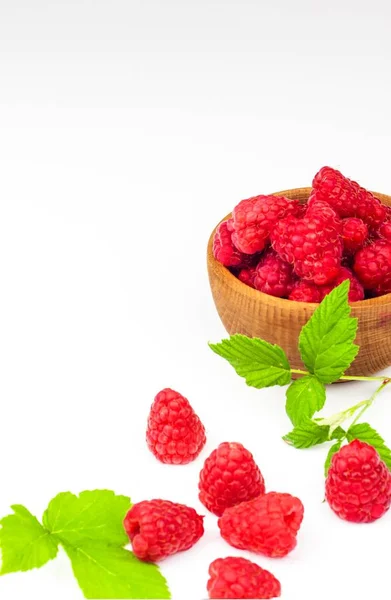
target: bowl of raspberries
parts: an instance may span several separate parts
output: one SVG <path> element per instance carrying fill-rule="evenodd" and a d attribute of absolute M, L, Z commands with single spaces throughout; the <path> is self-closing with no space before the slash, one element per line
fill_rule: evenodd
<path fill-rule="evenodd" d="M 350 280 L 349 297 L 352 313 L 359 321 L 357 342 L 360 346 L 360 351 L 350 370 L 350 374 L 371 374 L 391 365 L 391 196 L 370 192 L 331 167 L 324 167 L 315 175 L 311 188 L 293 189 L 269 195 L 259 195 L 240 201 L 229 215 L 219 223 L 212 233 L 208 246 L 208 272 L 213 297 L 222 322 L 230 334 L 240 333 L 252 337 L 257 337 L 282 346 L 294 368 L 302 368 L 298 348 L 298 337 L 301 329 L 327 294 L 346 279 Z"/>

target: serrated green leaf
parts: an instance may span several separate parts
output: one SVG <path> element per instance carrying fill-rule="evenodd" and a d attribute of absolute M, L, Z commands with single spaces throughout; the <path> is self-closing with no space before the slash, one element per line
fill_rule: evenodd
<path fill-rule="evenodd" d="M 58 494 L 50 503 L 43 516 L 43 526 L 60 540 L 74 546 L 90 540 L 104 542 L 111 545 L 124 546 L 128 541 L 123 525 L 123 520 L 132 503 L 129 497 L 114 494 L 114 492 L 107 490 L 95 490 L 93 491 L 84 491 L 77 496 L 69 492 Z"/>
<path fill-rule="evenodd" d="M 277 385 L 285 385 L 289 383 L 291 379 L 291 372 L 288 360 L 285 353 L 279 346 L 271 344 L 258 338 L 250 338 L 241 334 L 237 334 L 216 344 L 209 343 L 210 347 L 215 353 L 224 358 L 231 364 L 239 375 L 245 378 L 247 385 L 257 388 L 262 388 Z"/>
<path fill-rule="evenodd" d="M 381 459 L 391 471 L 391 451 L 386 445 L 384 440 L 378 432 L 367 423 L 361 423 L 352 426 L 347 433 L 347 440 L 350 442 L 356 439 L 367 443 L 375 448 L 379 454 Z"/>
<path fill-rule="evenodd" d="M 286 411 L 293 425 L 297 425 L 306 420 L 311 419 L 314 414 L 323 408 L 326 400 L 326 392 L 324 384 L 318 380 L 316 376 L 308 375 L 296 380 L 291 383 L 286 392 Z"/>
<path fill-rule="evenodd" d="M 74 574 L 86 598 L 97 599 L 167 599 L 171 597 L 165 580 L 157 566 L 140 561 L 130 552 L 122 548 L 95 543 L 85 543 L 81 548 L 75 548 L 65 545 L 65 549 L 71 561 Z"/>
<path fill-rule="evenodd" d="M 349 281 L 346 280 L 328 294 L 313 314 L 300 333 L 299 346 L 303 361 L 309 371 L 314 374 L 324 383 L 331 383 L 339 379 L 350 365 L 356 356 L 359 348 L 354 343 L 357 331 L 357 319 L 349 316 L 351 311 L 348 301 Z"/>
<path fill-rule="evenodd" d="M 292 431 L 283 437 L 284 441 L 298 449 L 308 448 L 326 442 L 329 438 L 329 427 L 325 426 L 320 426 L 312 421 L 308 420 L 295 427 Z"/>
<path fill-rule="evenodd" d="M 331 462 L 332 458 L 336 452 L 340 449 L 342 444 L 342 440 L 339 440 L 339 441 L 332 445 L 329 449 L 326 459 L 324 468 L 325 476 L 326 477 L 327 477 Z"/>
<path fill-rule="evenodd" d="M 4 517 L 0 522 L 1 527 L 0 532 L 0 544 L 2 559 L 2 563 L 0 573 L 1 575 L 13 572 L 21 571 L 25 571 L 42 566 L 52 559 L 56 557 L 58 549 L 56 541 L 52 539 L 48 531 L 45 530 L 39 522 L 24 506 L 14 504 L 11 508 L 15 513 Z"/>

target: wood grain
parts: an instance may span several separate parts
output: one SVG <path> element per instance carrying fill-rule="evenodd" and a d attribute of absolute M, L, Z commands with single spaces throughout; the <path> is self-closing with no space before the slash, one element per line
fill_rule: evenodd
<path fill-rule="evenodd" d="M 299 369 L 303 368 L 298 349 L 298 337 L 301 330 L 318 305 L 313 303 L 302 303 L 270 296 L 251 288 L 240 281 L 213 257 L 212 246 L 215 229 L 210 236 L 207 252 L 207 265 L 211 290 L 218 313 L 224 326 L 229 334 L 241 333 L 251 337 L 258 337 L 271 343 L 280 345 L 286 352 L 292 368 Z M 360 350 L 354 362 L 347 373 L 351 375 L 371 375 L 391 365 L 391 293 L 384 296 L 352 303 L 352 315 L 358 318 L 359 325 L 357 339 Z M 298 199 L 303 202 L 308 199 L 311 188 L 298 188 L 275 193 L 275 195 Z M 391 196 L 373 192 L 383 203 L 391 206 Z M 227 215 L 224 220 L 232 215 Z"/>

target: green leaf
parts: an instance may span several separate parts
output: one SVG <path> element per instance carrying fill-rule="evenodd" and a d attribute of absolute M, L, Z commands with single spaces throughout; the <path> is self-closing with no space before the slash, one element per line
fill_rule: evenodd
<path fill-rule="evenodd" d="M 122 548 L 105 546 L 99 543 L 87 543 L 79 548 L 73 548 L 69 546 L 64 547 L 71 561 L 74 574 L 86 598 L 103 599 L 132 599 L 165 599 L 171 597 L 165 581 L 157 566 L 140 561 L 130 552 Z"/>
<path fill-rule="evenodd" d="M 42 566 L 50 560 L 56 557 L 58 549 L 56 541 L 52 539 L 48 531 L 46 531 L 38 521 L 24 506 L 19 505 L 15 505 L 11 507 L 14 513 L 3 518 L 0 522 L 1 527 L 0 532 L 0 545 L 2 556 L 2 563 L 0 574 L 3 574 L 20 571 L 25 571 Z"/>
<path fill-rule="evenodd" d="M 385 444 L 384 440 L 378 432 L 367 423 L 361 423 L 352 426 L 348 431 L 347 434 L 348 441 L 350 442 L 356 439 L 367 443 L 375 448 L 379 454 L 382 461 L 384 461 L 388 468 L 391 470 L 391 451 Z"/>
<path fill-rule="evenodd" d="M 279 346 L 271 344 L 258 338 L 250 338 L 241 334 L 237 334 L 216 344 L 209 343 L 210 347 L 215 353 L 224 358 L 231 364 L 239 375 L 245 378 L 247 385 L 257 388 L 262 388 L 277 385 L 285 385 L 289 383 L 291 379 L 291 372 L 287 357 L 283 350 Z"/>
<path fill-rule="evenodd" d="M 43 516 L 43 525 L 60 540 L 72 545 L 78 545 L 88 540 L 101 541 L 111 545 L 124 546 L 128 541 L 123 525 L 123 520 L 132 503 L 129 497 L 114 494 L 114 492 L 107 490 L 83 491 L 78 497 L 70 492 L 60 493 L 51 501 Z"/>
<path fill-rule="evenodd" d="M 291 383 L 286 392 L 286 411 L 293 425 L 298 425 L 303 421 L 311 419 L 314 414 L 323 408 L 326 400 L 326 392 L 324 384 L 312 375 L 308 375 L 296 380 Z"/>
<path fill-rule="evenodd" d="M 283 440 L 296 448 L 302 449 L 311 447 L 328 441 L 329 437 L 329 427 L 325 426 L 320 426 L 309 420 L 301 423 L 297 426 L 289 433 L 283 437 Z"/>
<path fill-rule="evenodd" d="M 299 346 L 302 358 L 308 370 L 315 375 L 324 383 L 330 383 L 339 379 L 350 365 L 356 356 L 359 348 L 353 343 L 357 332 L 357 319 L 349 316 L 351 311 L 348 301 L 349 280 L 346 280 L 328 294 L 313 314 L 300 333 Z"/>
<path fill-rule="evenodd" d="M 324 469 L 325 473 L 325 477 L 327 477 L 332 458 L 336 452 L 340 449 L 342 444 L 342 440 L 339 440 L 339 441 L 332 445 L 329 449 L 326 459 Z"/>

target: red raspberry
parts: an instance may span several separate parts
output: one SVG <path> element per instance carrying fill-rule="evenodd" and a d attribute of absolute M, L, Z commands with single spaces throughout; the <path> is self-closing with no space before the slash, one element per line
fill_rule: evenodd
<path fill-rule="evenodd" d="M 385 221 L 379 228 L 377 234 L 378 232 L 379 237 L 386 239 L 386 240 L 391 242 L 391 221 Z"/>
<path fill-rule="evenodd" d="M 269 240 L 270 231 L 278 220 L 290 214 L 294 214 L 298 209 L 298 201 L 276 196 L 266 196 L 260 195 L 241 201 L 234 209 L 232 214 L 234 231 L 232 238 L 234 244 L 242 253 L 253 254 L 263 250 Z"/>
<path fill-rule="evenodd" d="M 279 221 L 275 226 L 271 234 L 271 238 L 273 247 L 283 260 L 293 265 L 295 273 L 301 278 L 308 280 L 317 285 L 324 285 L 331 282 L 338 275 L 342 257 L 342 242 L 340 238 L 340 224 L 333 211 L 328 208 L 323 211 L 319 202 L 313 202 L 309 206 L 304 218 L 299 219 L 294 216 L 289 216 Z"/>
<path fill-rule="evenodd" d="M 254 280 L 256 272 L 256 267 L 251 267 L 247 268 L 241 269 L 238 275 L 238 279 L 247 285 L 253 288 L 255 287 L 254 282 Z"/>
<path fill-rule="evenodd" d="M 362 219 L 351 217 L 342 220 L 342 238 L 345 252 L 349 254 L 353 254 L 361 248 L 363 247 L 368 237 L 368 227 Z"/>
<path fill-rule="evenodd" d="M 370 290 L 383 285 L 391 278 L 391 242 L 383 240 L 378 240 L 370 245 L 365 247 L 356 253 L 353 268 L 355 273 L 363 285 L 365 289 Z"/>
<path fill-rule="evenodd" d="M 291 291 L 295 281 L 292 266 L 277 255 L 273 250 L 269 250 L 261 259 L 255 271 L 254 283 L 254 287 L 260 291 L 276 297 L 287 297 Z"/>
<path fill-rule="evenodd" d="M 364 289 L 361 283 L 350 269 L 346 267 L 341 267 L 339 272 L 336 278 L 333 283 L 327 286 L 320 287 L 321 295 L 321 300 L 336 287 L 349 278 L 350 284 L 348 298 L 350 302 L 354 302 L 363 300 L 365 296 Z"/>
<path fill-rule="evenodd" d="M 203 425 L 186 398 L 172 389 L 166 388 L 157 394 L 151 407 L 149 417 L 146 437 L 149 449 L 161 462 L 169 464 L 187 464 L 198 456 L 206 441 L 205 430 Z"/>
<path fill-rule="evenodd" d="M 209 598 L 214 599 L 269 599 L 280 597 L 281 593 L 281 586 L 278 580 L 268 571 L 262 568 L 258 565 L 244 558 L 238 557 L 218 558 L 210 564 L 209 571 L 210 578 L 207 584 L 207 589 L 209 593 Z"/>
<path fill-rule="evenodd" d="M 156 562 L 162 560 L 175 553 L 190 549 L 204 534 L 203 517 L 197 514 L 194 509 L 181 504 L 159 499 L 149 501 L 143 501 L 136 504 L 129 510 L 124 520 L 124 527 L 132 545 L 133 552 L 139 559 L 150 562 Z"/>
<path fill-rule="evenodd" d="M 250 452 L 239 443 L 224 442 L 217 447 L 206 460 L 200 474 L 199 487 L 199 499 L 208 510 L 219 516 L 223 514 L 224 510 L 241 502 L 255 498 L 266 491 L 263 477 Z"/>
<path fill-rule="evenodd" d="M 306 302 L 319 303 L 321 300 L 321 292 L 322 288 L 304 280 L 300 280 L 294 284 L 293 288 L 288 298 L 295 301 L 302 302 Z"/>
<path fill-rule="evenodd" d="M 244 266 L 250 264 L 253 257 L 242 253 L 232 244 L 232 234 L 229 228 L 229 221 L 224 221 L 219 224 L 216 230 L 213 241 L 213 255 L 219 262 L 225 266 Z"/>
<path fill-rule="evenodd" d="M 376 450 L 371 446 L 359 440 L 355 440 L 343 447 L 333 456 L 326 481 L 326 499 L 333 511 L 342 519 L 354 522 L 371 522 L 383 516 L 389 508 L 391 503 L 391 474 L 387 467 L 381 460 Z"/>
<path fill-rule="evenodd" d="M 313 187 L 316 192 L 316 197 L 329 203 L 336 212 L 341 218 L 348 217 L 357 217 L 362 219 L 370 228 L 375 229 L 384 221 L 386 214 L 385 208 L 377 198 L 368 191 L 361 187 L 355 182 L 345 177 L 338 171 L 329 167 L 323 167 L 316 175 L 313 181 Z"/>
<path fill-rule="evenodd" d="M 222 537 L 231 545 L 242 550 L 247 550 L 263 554 L 270 557 L 283 557 L 296 547 L 296 536 L 303 518 L 304 508 L 300 500 L 288 494 L 270 492 L 248 502 L 244 502 L 226 510 L 218 522 Z"/>

